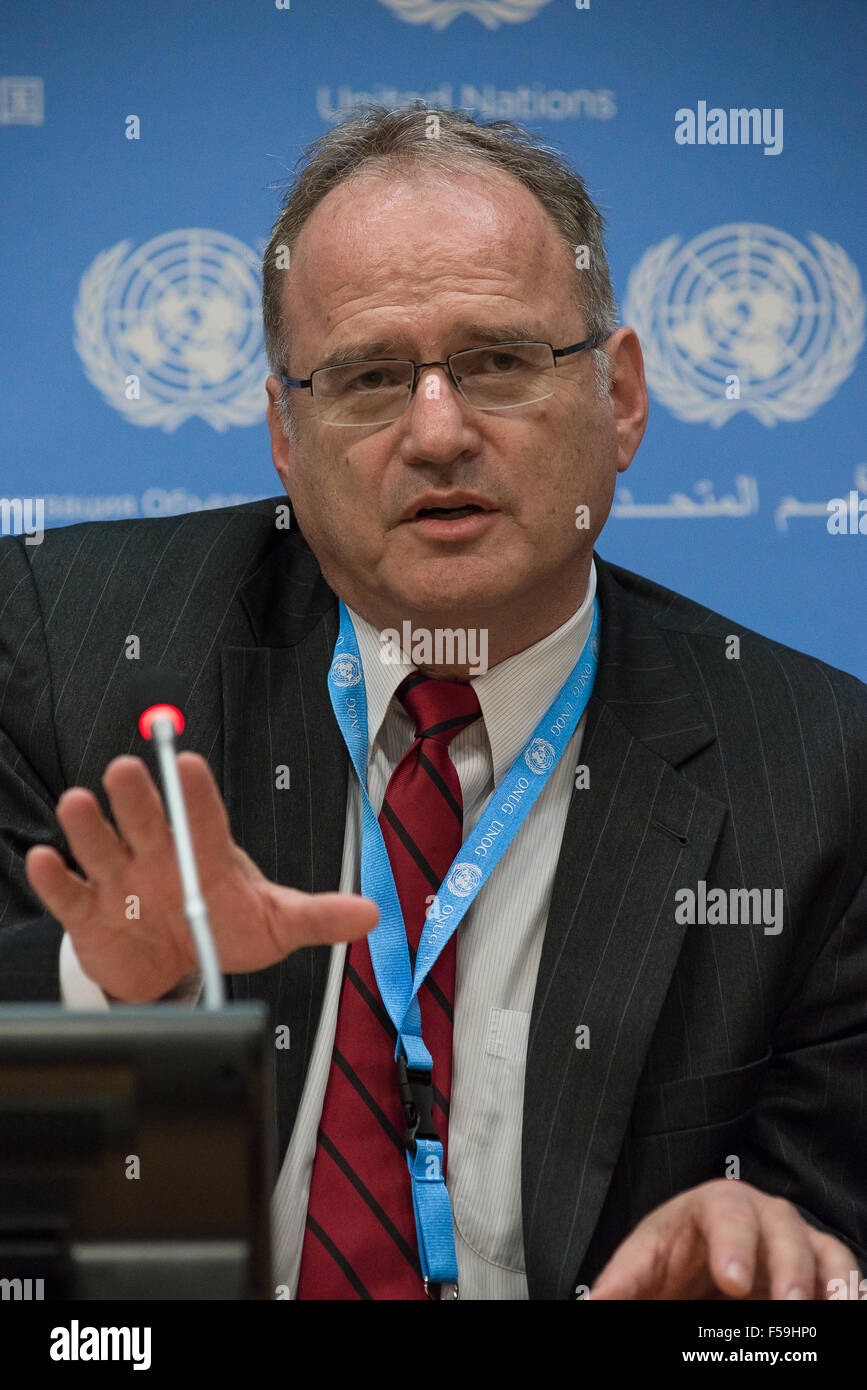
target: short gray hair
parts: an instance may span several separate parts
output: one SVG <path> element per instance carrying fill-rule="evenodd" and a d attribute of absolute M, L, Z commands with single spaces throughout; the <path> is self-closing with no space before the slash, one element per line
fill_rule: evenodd
<path fill-rule="evenodd" d="M 263 258 L 263 312 L 265 348 L 272 371 L 278 376 L 289 360 L 289 335 L 282 311 L 283 272 L 278 260 L 292 250 L 303 226 L 318 204 L 336 186 L 364 172 L 416 173 L 425 166 L 446 173 L 477 171 L 479 162 L 490 164 L 517 179 L 537 198 L 556 226 L 572 260 L 576 247 L 587 246 L 588 267 L 574 270 L 574 300 L 584 315 L 588 335 L 605 339 L 615 330 L 617 314 L 604 245 L 604 218 L 586 191 L 585 183 L 555 148 L 544 144 L 513 122 L 500 120 L 481 125 L 464 109 L 430 108 L 421 99 L 397 111 L 377 105 L 364 108 L 316 139 L 301 155 L 303 167 L 290 184 Z M 607 395 L 611 384 L 610 360 L 602 347 L 592 349 L 597 388 L 601 396 Z M 288 438 L 295 438 L 288 388 L 284 387 L 279 398 L 279 412 Z M 428 136 L 430 116 L 437 116 L 437 138 Z"/>

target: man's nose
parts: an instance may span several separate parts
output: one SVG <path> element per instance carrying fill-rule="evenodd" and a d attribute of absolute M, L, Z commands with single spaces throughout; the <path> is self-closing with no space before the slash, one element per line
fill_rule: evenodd
<path fill-rule="evenodd" d="M 420 365 L 416 375 L 414 398 L 424 388 L 427 399 L 439 399 L 441 386 L 454 392 L 455 388 L 447 364 L 435 362 Z"/>
<path fill-rule="evenodd" d="M 450 461 L 469 446 L 466 438 L 467 428 L 475 423 L 470 417 L 475 415 L 455 386 L 445 365 L 425 365 L 418 373 L 415 389 L 405 416 L 405 440 L 411 452 L 431 460 Z"/>
<path fill-rule="evenodd" d="M 435 363 L 425 365 L 419 370 L 409 407 L 413 415 L 424 414 L 427 423 L 444 423 L 453 415 L 458 422 L 467 416 L 468 409 L 467 404 L 451 377 L 447 365 Z M 428 401 L 436 403 L 433 409 L 427 406 Z"/>

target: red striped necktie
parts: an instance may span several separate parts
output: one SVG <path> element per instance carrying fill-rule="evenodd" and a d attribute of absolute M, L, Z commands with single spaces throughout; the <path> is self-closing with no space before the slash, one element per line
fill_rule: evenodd
<path fill-rule="evenodd" d="M 345 964 L 334 1047 L 315 1153 L 297 1297 L 301 1299 L 415 1299 L 424 1297 L 403 1134 L 407 1125 L 398 1090 L 395 1056 L 396 1031 L 379 996 L 366 937 L 351 944 Z M 417 737 L 390 777 L 379 819 L 402 911 L 413 965 L 427 911 L 463 841 L 462 789 L 448 749 L 453 737 L 482 714 L 471 685 L 434 679 L 414 670 L 395 692 L 414 721 Z M 443 1146 L 443 1170 L 446 1174 L 448 1109 L 450 1100 L 456 949 L 456 932 L 441 952 L 419 992 L 424 1041 L 433 1058 L 434 1121 Z"/>

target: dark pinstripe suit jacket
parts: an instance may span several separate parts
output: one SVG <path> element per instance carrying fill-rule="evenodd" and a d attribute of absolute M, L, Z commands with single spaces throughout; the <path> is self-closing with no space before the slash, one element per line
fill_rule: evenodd
<path fill-rule="evenodd" d="M 867 688 L 854 678 L 742 628 L 719 614 L 596 557 L 602 623 L 600 664 L 581 751 L 591 785 L 572 795 L 557 871 L 531 1019 L 522 1141 L 523 1224 L 530 1297 L 561 1298 L 591 1279 L 644 1213 L 679 1191 L 725 1173 L 735 1155 L 743 1179 L 794 1202 L 812 1223 L 843 1237 L 867 1269 Z M 189 690 L 185 744 L 206 755 L 223 790 L 235 837 L 271 879 L 312 892 L 338 888 L 349 763 L 330 707 L 325 678 L 337 630 L 337 605 L 301 535 L 275 529 L 274 506 L 279 500 L 167 519 L 80 525 L 49 531 L 38 548 L 13 537 L 0 542 L 0 999 L 57 1000 L 59 925 L 45 914 L 24 878 L 23 855 L 37 841 L 68 851 L 54 816 L 55 801 L 69 784 L 91 787 L 108 809 L 99 780 L 107 762 L 123 751 L 153 757 L 122 716 L 128 635 L 140 637 L 142 659 L 176 668 Z M 291 1050 L 276 1050 L 278 1158 L 292 1130 L 321 1006 L 329 949 L 302 949 L 271 969 L 229 980 L 235 999 L 262 998 L 291 1033 Z M 784 889 L 785 919 L 778 936 L 757 925 L 687 926 L 675 922 L 675 891 L 704 879 L 709 887 Z M 275 791 L 274 767 L 291 768 L 291 791 Z M 740 660 L 724 656 L 729 633 L 741 634 Z M 578 1024 L 590 1026 L 590 1048 L 574 1046 Z"/>

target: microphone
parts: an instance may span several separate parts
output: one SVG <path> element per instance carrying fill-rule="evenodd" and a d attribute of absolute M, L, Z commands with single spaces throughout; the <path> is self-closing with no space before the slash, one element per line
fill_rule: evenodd
<path fill-rule="evenodd" d="M 175 736 L 183 732 L 185 722 L 183 713 L 184 686 L 175 673 L 155 667 L 145 667 L 134 676 L 130 688 L 132 707 L 142 737 L 154 742 L 177 856 L 183 891 L 184 911 L 191 933 L 203 980 L 203 1004 L 206 1009 L 217 1010 L 223 1007 L 225 1000 L 224 984 L 196 866 L 185 803 L 177 767 Z"/>

